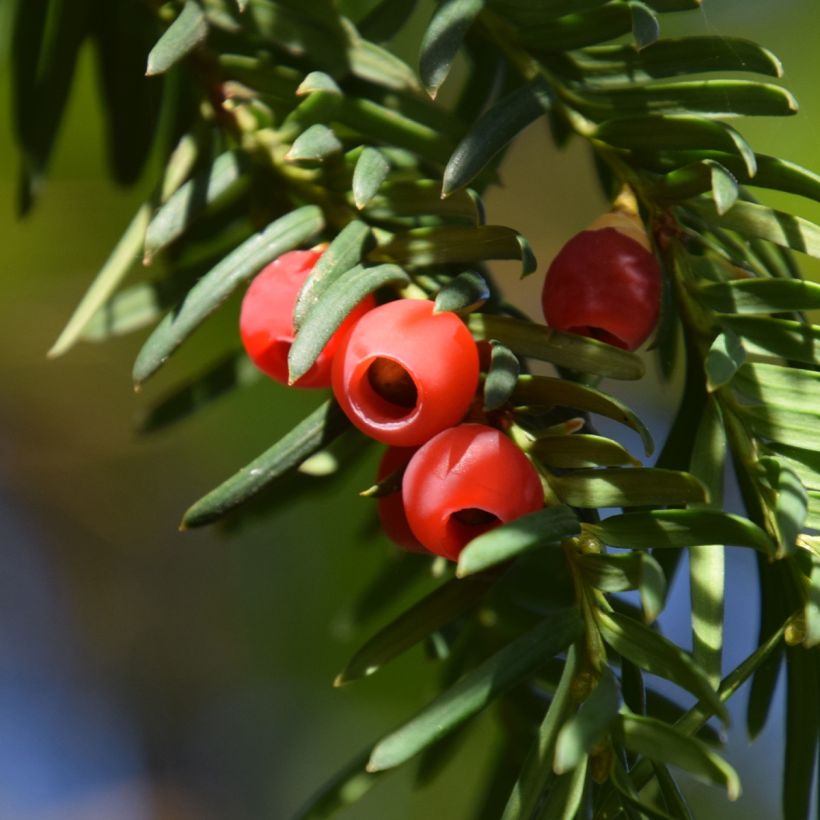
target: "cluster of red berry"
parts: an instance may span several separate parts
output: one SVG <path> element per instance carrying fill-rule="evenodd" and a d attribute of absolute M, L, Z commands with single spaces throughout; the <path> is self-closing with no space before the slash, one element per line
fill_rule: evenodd
<path fill-rule="evenodd" d="M 433 301 L 401 299 L 377 306 L 372 296 L 360 302 L 334 334 L 311 369 L 295 383 L 301 387 L 332 387 L 337 401 L 352 423 L 369 436 L 389 446 L 380 463 L 378 481 L 395 490 L 379 497 L 379 514 L 384 531 L 400 547 L 456 559 L 466 543 L 484 532 L 544 506 L 542 481 L 529 459 L 503 432 L 486 423 L 465 422 L 474 404 L 481 368 L 478 346 L 463 321 L 453 312 L 436 312 Z M 551 264 L 543 290 L 544 314 L 550 326 L 634 350 L 648 338 L 658 319 L 661 273 L 636 220 L 613 213 L 569 241 Z M 288 252 L 262 270 L 250 285 L 241 307 L 240 332 L 248 355 L 261 370 L 279 382 L 288 384 L 288 351 L 294 339 L 293 308 L 302 286 L 322 253 L 314 250 Z"/>

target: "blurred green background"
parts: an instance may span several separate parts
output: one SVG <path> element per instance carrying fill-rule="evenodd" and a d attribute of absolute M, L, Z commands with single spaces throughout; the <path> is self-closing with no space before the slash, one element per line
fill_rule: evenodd
<path fill-rule="evenodd" d="M 268 499 L 273 511 L 231 531 L 177 533 L 179 517 L 186 506 L 259 453 L 318 402 L 317 396 L 262 382 L 213 405 L 190 421 L 154 436 L 135 436 L 134 418 L 206 359 L 210 340 L 232 332 L 237 307 L 233 302 L 142 396 L 134 396 L 128 374 L 144 332 L 100 346 L 82 344 L 57 361 L 44 356 L 148 189 L 119 190 L 106 181 L 102 127 L 90 50 L 85 50 L 47 185 L 33 214 L 22 223 L 13 217 L 17 159 L 8 117 L 0 121 L 0 377 L 0 813 L 1 818 L 282 819 L 341 765 L 428 700 L 435 690 L 436 670 L 417 649 L 374 677 L 347 689 L 332 689 L 332 680 L 359 642 L 430 580 L 360 624 L 352 603 L 395 554 L 372 527 L 372 505 L 354 494 L 370 483 L 377 453 L 373 451 L 339 481 L 298 498 Z M 772 48 L 785 62 L 785 83 L 802 103 L 798 119 L 740 124 L 755 147 L 819 170 L 817 135 L 820 130 L 816 33 L 820 20 L 816 0 L 705 0 L 703 11 L 673 18 L 663 33 L 690 31 L 747 36 Z M 504 163 L 504 186 L 487 195 L 488 221 L 513 225 L 530 238 L 543 267 L 569 235 L 587 225 L 603 208 L 583 144 L 557 155 L 542 123 L 531 126 Z M 493 737 L 492 719 L 482 717 L 458 757 L 435 786 L 416 791 L 412 767 L 392 775 L 343 816 L 355 818 L 460 818 L 481 803 Z M 776 719 L 751 750 L 742 735 L 742 712 L 738 710 L 730 755 L 744 778 L 744 797 L 732 807 L 714 791 L 690 783 L 688 791 L 705 818 L 777 817 L 780 726 Z M 731 579 L 729 664 L 751 649 L 750 566 L 739 562 Z M 644 390 L 638 399 L 622 391 L 662 429 L 675 395 Z M 497 266 L 523 309 L 537 305 L 538 275 L 518 286 L 514 266 Z M 1 65 L 7 65 L 9 4 L 0 2 Z M 689 642 L 674 601 L 666 623 L 674 637 Z M 9 112 L 8 76 L 3 72 L 0 107 Z M 422 2 L 415 18 L 417 33 L 431 6 Z M 800 202 L 800 213 L 820 220 L 818 208 Z M 409 58 L 414 46 L 412 32 L 400 46 Z M 682 613 L 686 590 L 674 596 Z"/>

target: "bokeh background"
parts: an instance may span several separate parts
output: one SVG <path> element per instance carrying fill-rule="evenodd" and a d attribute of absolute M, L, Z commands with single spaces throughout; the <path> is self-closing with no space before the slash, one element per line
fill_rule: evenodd
<path fill-rule="evenodd" d="M 346 689 L 332 689 L 332 679 L 362 639 L 426 587 L 425 580 L 369 618 L 352 604 L 380 572 L 392 548 L 372 530 L 372 507 L 355 493 L 370 483 L 377 453 L 366 454 L 342 479 L 299 498 L 271 499 L 272 512 L 231 530 L 177 533 L 178 520 L 187 505 L 258 454 L 317 403 L 317 397 L 261 382 L 214 404 L 191 421 L 150 437 L 134 434 L 138 414 L 207 358 L 210 339 L 231 331 L 236 305 L 229 306 L 141 397 L 133 395 L 128 374 L 144 332 L 100 346 L 82 344 L 57 361 L 44 356 L 148 189 L 145 184 L 126 192 L 106 181 L 102 129 L 91 50 L 85 50 L 47 184 L 36 210 L 22 223 L 14 218 L 14 179 L 18 162 L 8 116 L 0 117 L 0 813 L 3 820 L 253 820 L 285 818 L 337 768 L 428 700 L 435 690 L 436 672 L 418 648 L 375 676 Z M 802 111 L 796 119 L 740 124 L 756 148 L 820 169 L 817 33 L 820 11 L 815 0 L 705 0 L 702 11 L 666 19 L 665 33 L 696 32 L 750 37 L 772 48 L 785 61 L 785 83 L 798 97 Z M 566 238 L 589 223 L 603 208 L 583 144 L 557 154 L 542 123 L 529 128 L 504 162 L 502 187 L 487 195 L 488 222 L 514 225 L 530 238 L 543 268 Z M 393 819 L 466 817 L 482 800 L 494 729 L 491 718 L 482 717 L 439 783 L 417 790 L 412 766 L 389 776 L 343 817 Z M 737 699 L 729 756 L 742 775 L 745 795 L 733 806 L 711 789 L 686 780 L 686 791 L 703 818 L 777 818 L 782 724 L 779 709 L 753 747 L 743 737 L 743 695 Z M 757 626 L 754 569 L 745 555 L 730 555 L 727 670 L 752 649 Z M 675 401 L 674 388 L 629 390 L 609 385 L 646 415 L 661 434 Z M 688 646 L 685 576 L 676 587 L 663 623 L 671 636 Z M 498 265 L 499 276 L 522 308 L 536 314 L 538 276 L 519 286 L 514 266 Z M 7 68 L 10 4 L 0 0 L 0 111 L 10 110 Z M 410 60 L 431 4 L 420 3 L 412 28 L 397 46 Z M 819 208 L 800 203 L 801 213 L 820 220 Z"/>

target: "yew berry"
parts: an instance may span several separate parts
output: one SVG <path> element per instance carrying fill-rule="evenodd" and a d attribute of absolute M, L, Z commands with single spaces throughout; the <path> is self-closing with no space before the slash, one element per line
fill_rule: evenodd
<path fill-rule="evenodd" d="M 354 425 L 373 438 L 393 446 L 409 447 L 421 444 L 437 433 L 461 421 L 469 407 L 478 385 L 479 367 L 476 345 L 468 329 L 456 315 L 450 312 L 434 313 L 434 302 L 427 300 L 399 300 L 379 306 L 364 316 L 341 342 L 333 366 L 333 388 L 337 401 Z"/>
<path fill-rule="evenodd" d="M 298 250 L 286 253 L 262 269 L 249 286 L 244 297 L 240 314 L 240 334 L 247 354 L 258 368 L 276 381 L 288 384 L 288 354 L 295 335 L 292 317 L 295 302 L 302 286 L 321 255 L 320 251 Z M 329 387 L 331 382 L 331 366 L 333 357 L 341 338 L 357 320 L 375 305 L 375 299 L 370 295 L 352 311 L 329 341 L 309 371 L 295 382 L 295 386 L 310 388 Z"/>
<path fill-rule="evenodd" d="M 378 499 L 378 514 L 383 531 L 396 545 L 408 551 L 424 553 L 428 552 L 413 534 L 407 521 L 400 486 L 397 491 L 383 496 Z M 404 448 L 390 447 L 385 452 L 380 463 L 378 471 L 378 480 L 382 481 L 392 474 L 405 467 L 416 451 L 416 448 Z"/>
<path fill-rule="evenodd" d="M 636 220 L 624 214 L 615 213 L 606 215 L 588 229 L 576 235 L 566 243 L 550 265 L 542 292 L 542 304 L 545 318 L 549 326 L 565 331 L 585 335 L 627 350 L 636 350 L 649 337 L 657 323 L 660 308 L 661 272 L 642 228 Z"/>
<path fill-rule="evenodd" d="M 479 424 L 463 424 L 438 434 L 418 450 L 409 462 L 402 481 L 402 497 L 408 522 L 413 533 L 429 551 L 455 561 L 463 547 L 474 538 L 500 525 L 541 508 L 544 502 L 542 485 L 535 469 L 523 453 L 501 431 Z"/>

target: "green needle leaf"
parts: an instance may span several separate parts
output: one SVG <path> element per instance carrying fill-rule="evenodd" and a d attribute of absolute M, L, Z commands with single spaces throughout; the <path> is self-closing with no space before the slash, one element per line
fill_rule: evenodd
<path fill-rule="evenodd" d="M 620 466 L 625 465 L 640 466 L 640 462 L 631 455 L 628 451 L 615 441 L 599 436 L 583 434 L 571 435 L 546 435 L 535 440 L 527 451 L 549 467 L 563 469 L 580 469 L 601 466 Z"/>
<path fill-rule="evenodd" d="M 653 453 L 654 446 L 650 432 L 639 418 L 625 405 L 616 399 L 596 389 L 563 379 L 539 376 L 521 376 L 513 393 L 513 401 L 520 404 L 567 407 L 598 414 L 614 420 L 631 428 L 640 435 L 647 457 Z"/>
<path fill-rule="evenodd" d="M 245 241 L 199 280 L 176 311 L 168 314 L 150 336 L 139 353 L 133 369 L 133 378 L 136 385 L 140 385 L 160 368 L 193 331 L 231 295 L 235 288 L 254 275 L 265 265 L 282 254 L 301 245 L 320 231 L 324 224 L 322 212 L 317 206 L 304 206 L 275 221 L 264 230 Z"/>
<path fill-rule="evenodd" d="M 723 315 L 718 318 L 723 327 L 729 327 L 742 337 L 748 353 L 758 355 L 771 355 L 814 365 L 820 356 L 820 326 L 791 320 L 746 316 Z"/>
<path fill-rule="evenodd" d="M 178 188 L 163 206 L 159 208 L 152 218 L 145 234 L 144 260 L 147 265 L 156 253 L 179 237 L 198 216 L 208 207 L 235 188 L 241 179 L 246 168 L 243 156 L 236 152 L 228 151 L 219 156 L 212 165 Z"/>
<path fill-rule="evenodd" d="M 421 78 L 429 94 L 434 98 L 449 73 L 451 65 L 471 24 L 484 5 L 484 0 L 445 0 L 434 14 L 424 34 L 421 45 L 419 68 Z"/>
<path fill-rule="evenodd" d="M 447 196 L 470 183 L 495 155 L 519 133 L 550 109 L 552 94 L 545 82 L 539 77 L 509 93 L 480 116 L 468 131 L 450 157 L 443 175 L 442 196 Z"/>
<path fill-rule="evenodd" d="M 700 295 L 704 302 L 713 310 L 726 313 L 748 314 L 811 310 L 820 308 L 820 284 L 799 280 L 767 279 L 744 279 L 705 285 L 701 288 Z"/>
<path fill-rule="evenodd" d="M 146 203 L 135 214 L 124 233 L 90 286 L 72 315 L 69 321 L 48 353 L 49 358 L 56 358 L 69 350 L 80 337 L 97 312 L 109 299 L 139 258 L 140 252 L 151 212 L 150 204 Z"/>
<path fill-rule="evenodd" d="M 404 612 L 396 619 L 377 633 L 358 650 L 335 680 L 334 685 L 340 686 L 372 674 L 391 660 L 416 644 L 432 633 L 474 608 L 485 595 L 495 579 L 490 576 L 477 576 L 466 580 L 450 580 Z"/>
<path fill-rule="evenodd" d="M 640 591 L 646 622 L 651 624 L 662 611 L 666 596 L 666 578 L 658 562 L 646 552 L 627 552 L 627 553 L 607 555 L 590 553 L 578 556 L 577 562 L 587 582 L 596 588 L 608 592 L 617 592 L 635 589 Z"/>
<path fill-rule="evenodd" d="M 298 136 L 285 156 L 286 161 L 321 161 L 334 154 L 341 152 L 344 147 L 334 132 L 327 126 L 320 123 L 316 123 L 308 128 Z"/>
<path fill-rule="evenodd" d="M 355 220 L 346 225 L 333 240 L 319 259 L 300 290 L 293 311 L 293 319 L 294 327 L 299 330 L 308 314 L 322 298 L 332 283 L 359 263 L 371 234 L 369 227 L 362 222 Z"/>
<path fill-rule="evenodd" d="M 579 637 L 583 626 L 575 608 L 557 612 L 528 632 L 514 640 L 461 678 L 457 683 L 440 695 L 406 724 L 380 741 L 373 749 L 367 769 L 372 772 L 388 769 L 399 765 L 442 737 L 465 720 L 483 709 L 496 697 L 514 685 L 526 679 L 558 653 Z"/>
<path fill-rule="evenodd" d="M 591 751 L 594 745 L 606 735 L 617 716 L 621 705 L 621 697 L 619 687 L 610 669 L 605 667 L 595 688 L 587 699 L 581 705 L 579 711 L 564 724 L 557 737 L 553 767 L 556 774 L 562 774 L 575 768 Z"/>
<path fill-rule="evenodd" d="M 467 545 L 459 555 L 457 571 L 457 576 L 461 578 L 478 572 L 515 557 L 525 551 L 550 545 L 557 545 L 562 539 L 580 534 L 580 525 L 576 516 L 568 507 L 561 505 L 548 507 L 509 522 L 476 538 Z"/>
<path fill-rule="evenodd" d="M 734 129 L 725 123 L 716 122 L 690 115 L 644 116 L 620 117 L 603 122 L 596 127 L 591 137 L 613 146 L 633 150 L 667 151 L 673 149 L 691 149 L 701 152 L 710 148 L 736 155 L 742 159 L 749 175 L 754 176 L 757 166 L 754 152 L 744 138 Z"/>
<path fill-rule="evenodd" d="M 597 610 L 596 615 L 604 641 L 618 653 L 642 669 L 671 681 L 684 688 L 706 703 L 724 722 L 728 723 L 728 712 L 703 671 L 686 652 L 651 628 L 633 619 L 615 612 L 609 613 Z"/>
<path fill-rule="evenodd" d="M 608 81 L 621 83 L 629 80 L 633 82 L 703 72 L 746 71 L 778 77 L 783 76 L 782 64 L 772 52 L 751 41 L 733 37 L 707 36 L 664 38 L 638 51 L 632 44 L 608 44 L 590 47 L 573 55 L 574 61 L 584 72 L 590 82 Z"/>
<path fill-rule="evenodd" d="M 207 37 L 208 28 L 204 13 L 198 4 L 192 0 L 186 0 L 185 4 L 179 15 L 164 33 L 148 55 L 146 75 L 150 76 L 162 73 L 168 70 L 192 51 Z"/>
<path fill-rule="evenodd" d="M 706 200 L 698 200 L 687 203 L 687 208 L 718 226 L 735 231 L 746 237 L 754 237 L 807 254 L 820 259 L 820 226 L 806 219 L 750 202 L 738 201 L 727 213 L 719 214 L 713 202 Z"/>
<path fill-rule="evenodd" d="M 490 289 L 484 277 L 475 272 L 469 271 L 460 274 L 442 287 L 436 295 L 434 312 L 453 312 L 463 314 L 469 313 L 481 307 L 491 296 Z"/>
<path fill-rule="evenodd" d="M 493 259 L 519 259 L 528 262 L 526 255 L 518 240 L 518 234 L 510 228 L 496 225 L 480 225 L 472 227 L 450 226 L 414 229 L 398 235 L 386 244 L 373 251 L 369 256 L 375 261 L 394 261 L 401 264 L 420 266 L 455 263 L 471 263 Z"/>
<path fill-rule="evenodd" d="M 700 741 L 686 735 L 662 722 L 646 717 L 628 714 L 620 717 L 619 735 L 626 748 L 649 759 L 680 767 L 697 778 L 725 787 L 730 800 L 735 800 L 740 794 L 740 781 L 736 772 L 729 764 Z"/>
<path fill-rule="evenodd" d="M 520 371 L 520 364 L 516 356 L 506 347 L 493 339 L 490 344 L 492 348 L 490 367 L 485 380 L 483 392 L 484 396 L 483 408 L 486 412 L 491 412 L 500 408 L 508 402 L 515 388 Z"/>
<path fill-rule="evenodd" d="M 330 339 L 351 311 L 367 296 L 388 284 L 404 285 L 410 282 L 408 275 L 396 265 L 380 265 L 370 268 L 354 267 L 329 284 L 324 292 L 320 294 L 316 303 L 306 315 L 288 353 L 289 381 L 291 385 L 308 372 Z"/>
<path fill-rule="evenodd" d="M 370 146 L 365 146 L 356 163 L 353 176 L 352 185 L 353 198 L 356 208 L 361 211 L 376 194 L 390 171 L 390 164 L 384 154 L 377 149 Z"/>
<path fill-rule="evenodd" d="M 550 486 L 564 503 L 574 507 L 593 508 L 620 506 L 675 505 L 706 502 L 706 490 L 694 476 L 684 472 L 654 468 L 624 468 L 615 467 L 604 470 L 579 470 L 563 475 L 550 477 Z"/>
<path fill-rule="evenodd" d="M 815 770 L 815 763 L 818 751 L 818 676 L 816 656 L 800 646 L 786 648 L 787 657 L 785 739 L 785 753 L 782 789 L 783 820 L 797 820 L 810 816 L 810 803 Z"/>
<path fill-rule="evenodd" d="M 775 554 L 775 544 L 761 528 L 744 518 L 716 510 L 704 509 L 688 509 L 684 510 L 656 510 L 644 512 L 630 512 L 608 517 L 599 524 L 589 524 L 587 529 L 611 546 L 641 549 L 686 547 L 697 545 L 721 544 L 750 547 L 770 556 Z"/>
<path fill-rule="evenodd" d="M 737 371 L 744 363 L 746 356 L 746 352 L 738 336 L 728 329 L 718 334 L 708 352 L 704 363 L 707 379 L 707 389 L 712 392 L 731 382 Z"/>
<path fill-rule="evenodd" d="M 625 117 L 642 115 L 646 113 L 681 116 L 700 114 L 708 117 L 757 116 L 786 116 L 797 114 L 797 103 L 793 96 L 780 86 L 752 81 L 714 79 L 693 81 L 663 81 L 644 86 L 631 85 L 584 91 L 581 110 L 600 120 L 609 119 L 618 112 Z"/>
<path fill-rule="evenodd" d="M 764 457 L 757 462 L 764 472 L 764 482 L 776 496 L 773 504 L 775 524 L 780 542 L 780 554 L 784 555 L 793 552 L 798 535 L 804 529 L 809 503 L 808 494 L 796 472 L 776 458 Z"/>
<path fill-rule="evenodd" d="M 724 167 L 715 161 L 706 161 L 710 174 L 710 185 L 717 212 L 722 215 L 732 207 L 737 200 L 739 192 L 739 188 L 736 178 Z"/>
<path fill-rule="evenodd" d="M 637 48 L 640 50 L 657 41 L 660 35 L 660 27 L 658 19 L 654 12 L 645 3 L 632 0 L 628 3 L 632 18 L 632 30 Z"/>
<path fill-rule="evenodd" d="M 520 357 L 530 357 L 574 370 L 620 379 L 639 379 L 645 371 L 641 359 L 629 352 L 579 335 L 566 333 L 532 322 L 488 314 L 471 314 L 467 320 L 468 327 L 478 340 L 498 340 Z"/>
<path fill-rule="evenodd" d="M 552 761 L 554 744 L 563 723 L 573 704 L 572 685 L 579 671 L 578 653 L 575 646 L 570 645 L 557 688 L 515 785 L 511 793 L 501 820 L 529 820 L 553 779 Z"/>
<path fill-rule="evenodd" d="M 191 506 L 184 516 L 180 528 L 187 529 L 206 525 L 218 520 L 311 456 L 322 449 L 350 427 L 349 421 L 335 402 L 326 401 L 270 448 L 233 476 Z"/>

